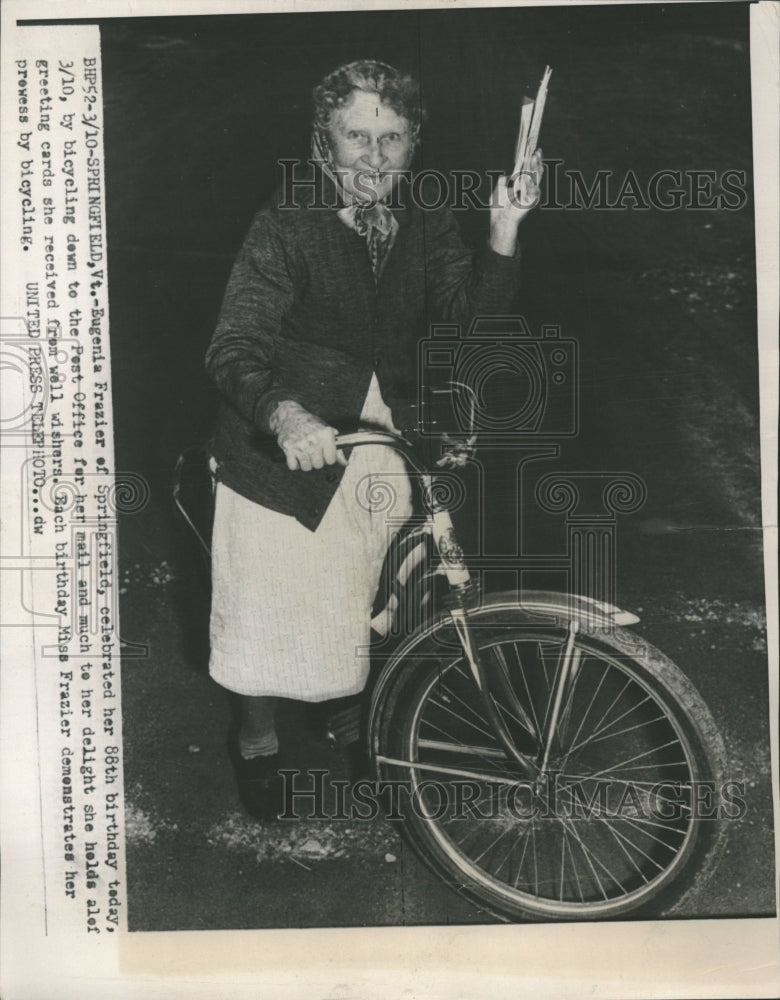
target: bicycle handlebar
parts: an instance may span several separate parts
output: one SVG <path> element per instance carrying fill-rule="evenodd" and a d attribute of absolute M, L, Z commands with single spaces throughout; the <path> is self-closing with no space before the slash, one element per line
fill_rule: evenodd
<path fill-rule="evenodd" d="M 392 432 L 369 429 L 364 429 L 354 432 L 337 435 L 335 441 L 337 448 L 346 447 L 354 447 L 364 445 L 386 445 L 391 447 L 399 453 L 416 473 L 424 474 L 426 470 L 422 467 L 415 456 L 413 443 L 401 435 Z"/>
<path fill-rule="evenodd" d="M 393 447 L 412 447 L 411 442 L 399 434 L 387 431 L 361 430 L 355 432 L 337 435 L 335 443 L 337 447 L 344 447 L 374 444 L 387 444 Z"/>
<path fill-rule="evenodd" d="M 418 475 L 423 475 L 436 472 L 426 468 L 421 464 L 416 445 L 400 434 L 388 431 L 369 429 L 362 429 L 354 432 L 337 434 L 335 442 L 337 448 L 356 447 L 367 445 L 383 445 L 391 447 L 398 452 Z M 283 452 L 279 449 L 273 456 L 273 461 L 280 462 L 284 460 Z"/>

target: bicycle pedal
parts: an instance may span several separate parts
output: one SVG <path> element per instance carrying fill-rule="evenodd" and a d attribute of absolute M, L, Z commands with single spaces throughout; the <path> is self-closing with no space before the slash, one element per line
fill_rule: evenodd
<path fill-rule="evenodd" d="M 361 712 L 361 705 L 354 705 L 341 710 L 327 717 L 325 725 L 326 737 L 333 742 L 345 744 L 350 744 L 358 742 L 360 738 Z"/>

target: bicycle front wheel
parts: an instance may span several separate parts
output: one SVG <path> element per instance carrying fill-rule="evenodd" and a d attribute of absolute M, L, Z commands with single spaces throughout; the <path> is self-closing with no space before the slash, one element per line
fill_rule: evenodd
<path fill-rule="evenodd" d="M 548 766 L 531 781 L 524 777 L 494 734 L 477 687 L 449 623 L 442 621 L 414 646 L 388 691 L 379 740 L 381 775 L 406 782 L 410 793 L 404 819 L 408 837 L 425 862 L 462 894 L 503 919 L 600 919 L 659 914 L 710 870 L 725 832 L 716 804 L 725 753 L 713 719 L 696 690 L 671 660 L 639 637 L 620 629 L 576 636 L 568 681 L 554 733 L 545 741 L 568 634 L 560 622 L 536 619 L 521 607 L 482 608 L 474 614 L 473 632 L 483 661 L 503 680 L 492 696 L 518 747 L 537 764 L 546 756 Z"/>

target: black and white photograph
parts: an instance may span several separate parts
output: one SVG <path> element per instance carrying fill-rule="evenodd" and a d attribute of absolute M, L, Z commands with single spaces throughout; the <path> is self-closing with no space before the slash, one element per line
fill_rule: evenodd
<path fill-rule="evenodd" d="M 40 254 L 42 281 L 24 283 L 24 319 L 4 306 L 5 350 L 40 365 L 49 410 L 29 427 L 12 412 L 7 448 L 28 449 L 31 535 L 51 516 L 52 585 L 59 628 L 35 617 L 36 711 L 40 730 L 50 676 L 62 743 L 51 742 L 65 809 L 65 897 L 85 908 L 84 930 L 140 940 L 154 932 L 478 928 L 552 935 L 628 925 L 652 937 L 654 926 L 777 930 L 776 809 L 770 734 L 776 715 L 776 589 L 768 593 L 776 456 L 762 450 L 761 406 L 778 334 L 762 326 L 762 214 L 757 178 L 756 6 L 749 2 L 463 6 L 202 8 L 131 12 L 121 5 L 16 22 L 20 31 L 97 30 L 100 60 L 4 59 L 44 134 L 19 132 L 21 250 Z M 103 117 L 76 116 L 87 138 L 78 151 L 64 110 L 77 69 L 99 91 Z M 74 390 L 71 469 L 58 467 L 60 378 Z M 78 528 L 83 494 L 96 505 L 94 549 Z M 709 982 L 710 995 L 737 996 L 750 971 Z M 46 820 L 46 764 L 40 767 L 42 851 L 59 826 Z M 47 135 L 49 107 L 64 138 L 64 161 Z M 83 805 L 68 814 L 71 758 Z M 65 207 L 47 208 L 48 169 Z M 771 973 L 751 982 L 756 995 L 771 995 Z M 81 452 L 81 412 L 94 424 Z"/>

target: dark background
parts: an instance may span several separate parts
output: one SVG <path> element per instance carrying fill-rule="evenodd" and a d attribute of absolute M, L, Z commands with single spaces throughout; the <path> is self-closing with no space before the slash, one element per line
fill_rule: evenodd
<path fill-rule="evenodd" d="M 228 706 L 206 674 L 206 599 L 193 588 L 193 565 L 170 508 L 171 473 L 178 451 L 207 437 L 217 401 L 202 364 L 233 258 L 253 216 L 279 181 L 278 158 L 308 155 L 311 89 L 327 71 L 358 57 L 384 60 L 418 75 L 428 116 L 417 166 L 484 171 L 510 168 L 522 94 L 534 95 L 546 63 L 554 68 L 541 139 L 545 154 L 592 180 L 597 170 L 634 171 L 645 182 L 657 169 L 714 170 L 751 170 L 750 69 L 747 4 L 693 4 L 597 7 L 123 19 L 102 22 L 111 325 L 117 469 L 143 473 L 152 487 L 149 506 L 122 522 L 123 638 L 147 650 L 123 663 L 130 923 L 136 929 L 470 922 L 490 919 L 460 901 L 422 869 L 393 830 L 382 824 L 265 830 L 248 822 L 238 809 L 225 747 Z M 761 551 L 753 197 L 741 211 L 537 211 L 523 223 L 524 277 L 521 310 L 533 332 L 551 322 L 580 343 L 580 432 L 538 471 L 629 471 L 643 478 L 649 494 L 642 511 L 618 521 L 617 601 L 643 615 L 639 630 L 676 660 L 702 690 L 726 738 L 733 779 L 746 781 L 748 814 L 733 827 L 729 852 L 711 883 L 700 886 L 676 916 L 767 915 L 774 907 Z M 488 450 L 480 455 L 491 487 L 485 499 L 486 551 L 514 553 L 519 519 L 514 456 Z M 524 513 L 525 548 L 558 555 L 566 545 L 561 519 Z M 342 766 L 297 734 L 295 706 L 287 706 L 286 753 L 300 766 Z M 459 213 L 464 238 L 474 246 L 486 233 L 484 212 Z M 460 516 L 473 524 L 474 498 Z"/>

